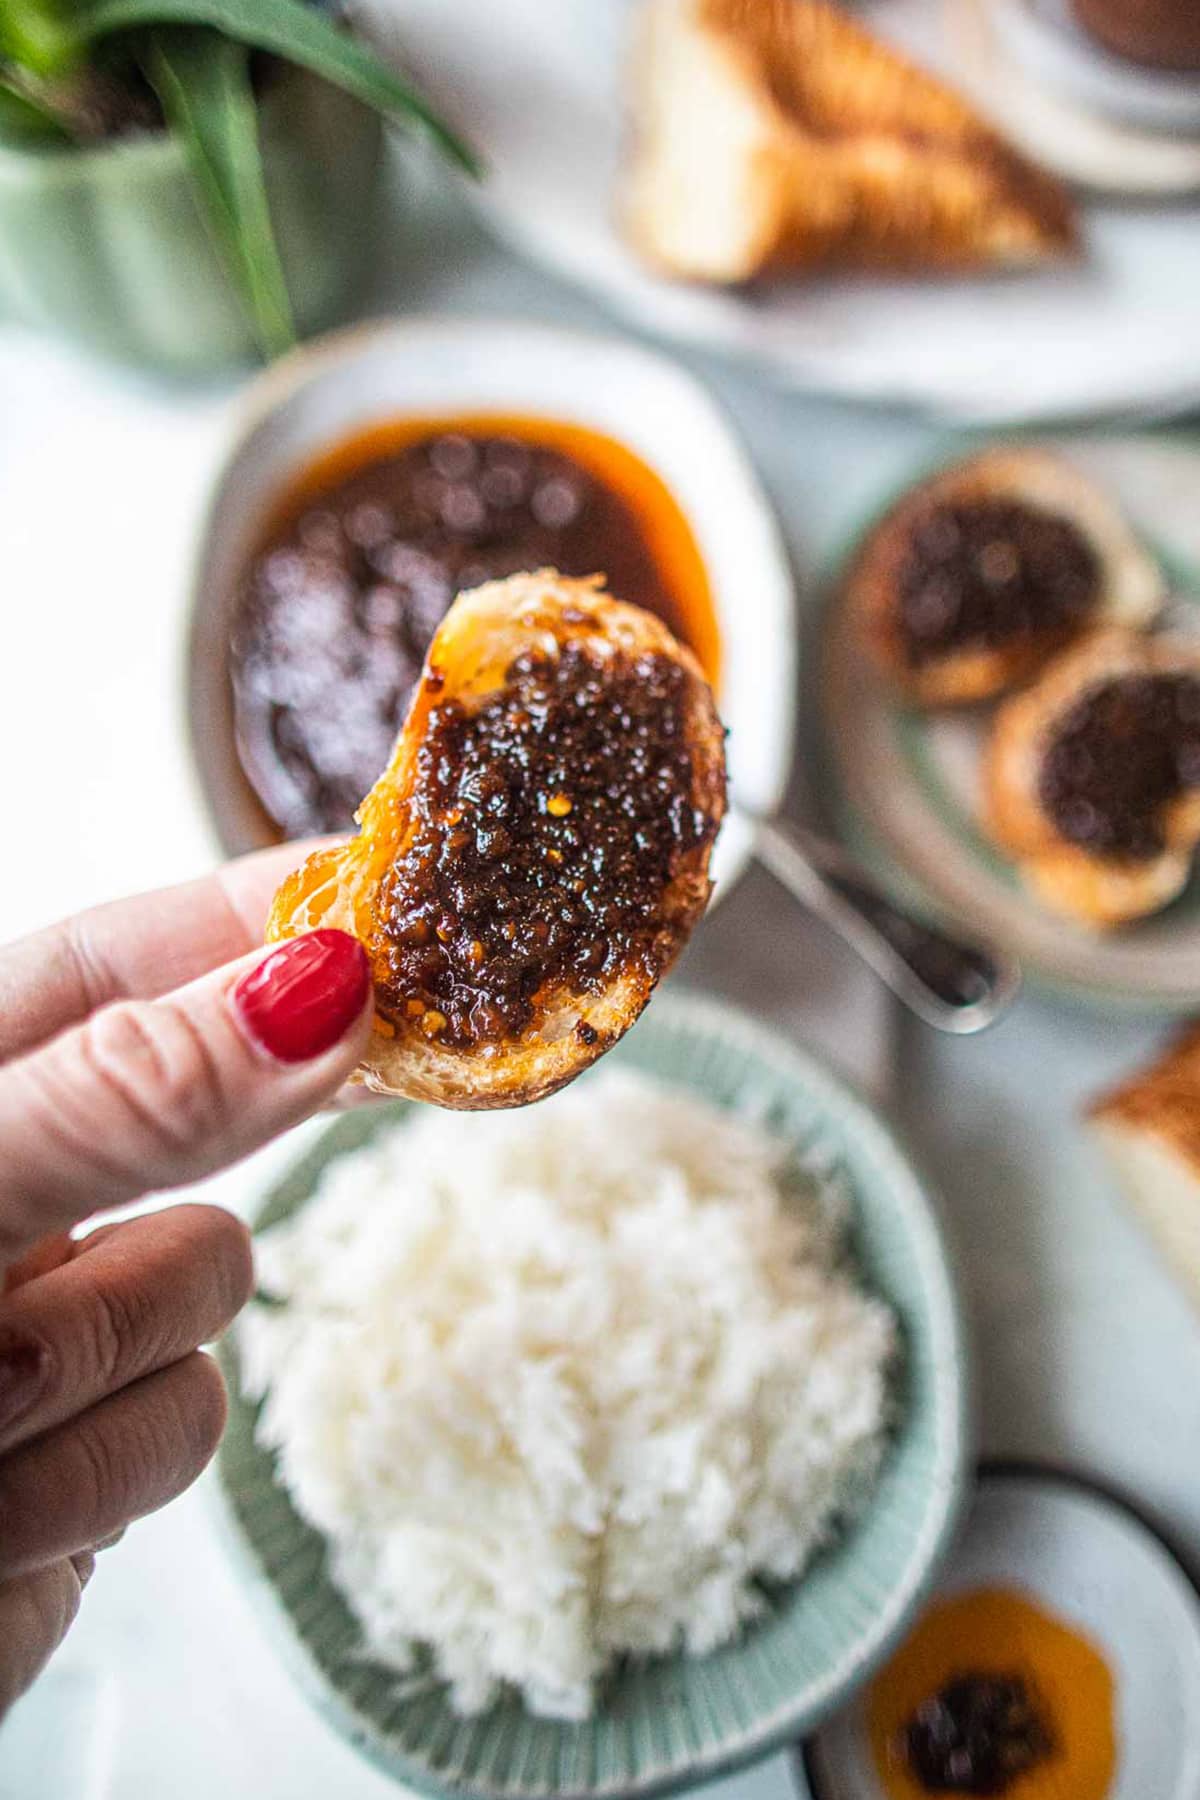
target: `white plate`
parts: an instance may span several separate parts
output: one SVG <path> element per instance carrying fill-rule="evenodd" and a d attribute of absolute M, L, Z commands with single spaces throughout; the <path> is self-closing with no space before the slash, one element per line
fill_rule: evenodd
<path fill-rule="evenodd" d="M 1200 210 L 1090 206 L 1086 216 L 1089 255 L 1078 268 L 968 280 L 833 278 L 784 281 L 747 295 L 670 283 L 646 271 L 624 245 L 613 223 L 613 190 L 628 131 L 622 66 L 631 8 L 618 0 L 367 0 L 368 12 L 387 14 L 386 33 L 444 111 L 470 135 L 490 167 L 477 200 L 509 240 L 660 334 L 756 359 L 789 386 L 878 401 L 899 402 L 979 421 L 1061 418 L 1124 408 L 1179 408 L 1200 395 Z M 863 0 L 862 15 L 932 62 L 945 54 L 939 0 Z"/>
<path fill-rule="evenodd" d="M 1200 1605 L 1195 1588 L 1163 1543 L 1128 1510 L 1104 1494 L 1067 1477 L 1032 1471 L 997 1471 L 983 1476 L 966 1529 L 938 1588 L 937 1599 L 982 1586 L 1019 1586 L 1098 1645 L 1113 1672 L 1116 1692 L 1117 1769 L 1108 1800 L 1195 1800 L 1200 1791 Z M 806 1773 L 815 1800 L 887 1800 L 872 1765 L 861 1702 L 856 1703 L 820 1732 L 806 1750 Z"/>
<path fill-rule="evenodd" d="M 1015 955 L 1030 975 L 1092 999 L 1169 1011 L 1193 1009 L 1200 1000 L 1200 880 L 1167 910 L 1123 930 L 1098 936 L 1045 909 L 1023 886 L 1010 862 L 987 841 L 979 821 L 981 751 L 990 716 L 986 708 L 924 713 L 902 704 L 874 670 L 845 607 L 834 596 L 826 629 L 822 690 L 833 797 L 856 847 L 901 896 L 983 934 Z M 1054 446 L 1117 496 L 1152 546 L 1165 556 L 1176 587 L 1178 624 L 1195 630 L 1200 598 L 1200 450 L 1181 441 L 1117 438 L 1093 441 L 1066 439 Z"/>
<path fill-rule="evenodd" d="M 709 576 L 722 650 L 718 704 L 727 729 L 731 797 L 750 814 L 774 812 L 782 798 L 791 764 L 795 709 L 796 639 L 791 574 L 772 512 L 746 455 L 713 401 L 695 379 L 660 355 L 616 339 L 508 320 L 415 318 L 337 333 L 284 358 L 249 388 L 244 419 L 216 482 L 196 562 L 193 610 L 193 667 L 223 661 L 240 576 L 272 503 L 294 475 L 323 450 L 374 422 L 409 415 L 519 413 L 580 423 L 619 440 L 659 473 L 689 521 Z M 192 739 L 202 780 L 210 795 L 244 792 L 245 828 L 233 835 L 252 843 L 260 811 L 236 765 L 230 717 L 199 716 L 193 687 Z M 731 886 L 750 854 L 751 827 L 735 813 L 723 826 L 712 863 L 719 893 Z"/>

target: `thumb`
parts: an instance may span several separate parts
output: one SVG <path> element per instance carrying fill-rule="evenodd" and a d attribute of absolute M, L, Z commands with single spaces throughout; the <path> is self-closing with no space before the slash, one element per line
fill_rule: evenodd
<path fill-rule="evenodd" d="M 78 1609 L 83 1577 L 71 1561 L 65 1558 L 21 1578 L 0 1584 L 0 1721 L 10 1706 L 30 1685 L 65 1635 Z"/>
<path fill-rule="evenodd" d="M 339 931 L 321 930 L 254 954 L 155 1001 L 124 1001 L 105 1008 L 40 1050 L 0 1070 L 0 1268 L 24 1254 L 34 1242 L 93 1213 L 137 1198 L 144 1192 L 192 1181 L 243 1156 L 322 1105 L 351 1073 L 369 1035 L 371 984 L 366 954 L 355 939 Z"/>

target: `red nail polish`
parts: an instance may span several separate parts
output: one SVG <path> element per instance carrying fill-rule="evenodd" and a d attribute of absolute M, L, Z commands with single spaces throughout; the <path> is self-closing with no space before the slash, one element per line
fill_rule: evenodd
<path fill-rule="evenodd" d="M 48 1375 L 50 1360 L 49 1350 L 43 1342 L 7 1331 L 0 1331 L 0 1431 L 17 1422 L 39 1396 Z"/>
<path fill-rule="evenodd" d="M 275 1059 L 290 1064 L 315 1058 L 336 1044 L 360 1015 L 371 986 L 368 960 L 360 943 L 346 932 L 323 929 L 285 941 L 236 984 L 231 993 L 234 1005 L 250 1035 Z"/>

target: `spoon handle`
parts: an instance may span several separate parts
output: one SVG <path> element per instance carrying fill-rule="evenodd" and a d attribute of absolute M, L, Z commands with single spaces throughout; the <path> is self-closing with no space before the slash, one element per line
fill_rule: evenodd
<path fill-rule="evenodd" d="M 932 1026 L 951 1033 L 969 1034 L 986 1028 L 1007 1008 L 1021 985 L 1017 962 L 997 950 L 964 940 L 939 927 L 922 922 L 887 898 L 861 867 L 838 846 L 791 822 L 761 819 L 755 822 L 757 858 L 788 891 L 848 943 L 912 1012 Z"/>

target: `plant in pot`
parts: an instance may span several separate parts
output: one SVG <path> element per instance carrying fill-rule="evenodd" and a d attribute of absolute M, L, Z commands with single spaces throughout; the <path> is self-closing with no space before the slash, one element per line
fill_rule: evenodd
<path fill-rule="evenodd" d="M 382 158 L 382 118 L 394 118 L 419 128 L 458 167 L 477 172 L 470 149 L 440 122 L 416 90 L 324 12 L 299 0 L 0 0 L 0 312 L 52 328 L 119 357 L 183 369 L 211 368 L 254 354 L 270 356 L 336 316 L 371 250 L 373 198 Z"/>

